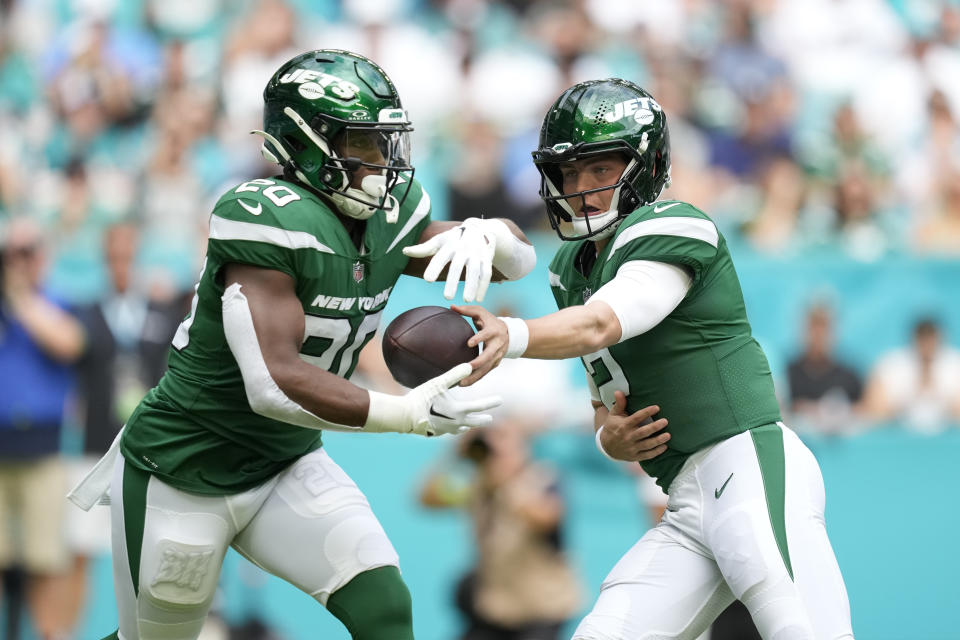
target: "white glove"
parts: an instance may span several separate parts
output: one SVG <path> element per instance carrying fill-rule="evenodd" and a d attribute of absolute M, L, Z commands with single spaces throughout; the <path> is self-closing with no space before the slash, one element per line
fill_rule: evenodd
<path fill-rule="evenodd" d="M 470 429 L 490 425 L 494 419 L 491 415 L 476 412 L 486 411 L 500 405 L 502 401 L 498 396 L 470 399 L 455 399 L 447 390 L 473 372 L 470 363 L 463 363 L 409 391 L 406 395 L 399 396 L 369 391 L 370 399 L 368 417 L 363 427 L 365 431 L 411 433 L 427 436 L 462 433 Z"/>
<path fill-rule="evenodd" d="M 435 282 L 446 264 L 450 264 L 444 289 L 444 297 L 451 300 L 456 294 L 464 267 L 466 267 L 463 296 L 465 302 L 482 301 L 490 282 L 497 239 L 486 224 L 494 221 L 469 218 L 459 226 L 436 235 L 423 243 L 404 248 L 403 253 L 408 256 L 419 258 L 434 256 L 429 263 L 423 276 L 426 281 Z"/>

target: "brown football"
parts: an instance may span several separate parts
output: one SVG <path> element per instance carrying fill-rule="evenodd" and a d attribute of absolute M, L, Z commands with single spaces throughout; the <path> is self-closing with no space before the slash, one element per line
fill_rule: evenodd
<path fill-rule="evenodd" d="M 447 308 L 438 306 L 424 306 L 411 309 L 397 316 L 386 328 L 382 342 L 383 355 L 388 368 L 396 381 L 407 387 L 415 387 L 447 371 L 460 363 L 468 362 L 479 356 L 479 346 L 471 348 L 467 346 L 467 341 L 475 332 L 470 322 L 459 314 Z"/>

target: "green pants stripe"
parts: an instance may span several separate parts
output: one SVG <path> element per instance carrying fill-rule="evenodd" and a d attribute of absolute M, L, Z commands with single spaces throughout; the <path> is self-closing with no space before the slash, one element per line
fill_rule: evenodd
<path fill-rule="evenodd" d="M 124 526 L 128 559 L 131 577 L 135 594 L 139 597 L 139 572 L 146 511 L 147 487 L 151 474 L 125 463 L 123 471 L 123 504 Z"/>
<path fill-rule="evenodd" d="M 782 429 L 779 425 L 772 424 L 750 430 L 759 464 L 764 487 L 768 514 L 777 545 L 791 580 L 794 578 L 787 540 L 785 518 L 785 460 Z"/>

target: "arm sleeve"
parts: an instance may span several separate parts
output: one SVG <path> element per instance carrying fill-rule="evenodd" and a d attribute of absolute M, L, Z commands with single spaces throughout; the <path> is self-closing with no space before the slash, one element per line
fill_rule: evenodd
<path fill-rule="evenodd" d="M 621 325 L 621 342 L 646 332 L 658 324 L 679 305 L 692 285 L 692 278 L 688 271 L 676 265 L 653 261 L 635 260 L 621 264 L 615 277 L 599 289 L 589 300 L 587 304 L 602 301 L 612 308 Z"/>
<path fill-rule="evenodd" d="M 227 288 L 222 298 L 224 334 L 241 373 L 247 398 L 252 411 L 262 416 L 309 429 L 348 431 L 360 431 L 361 428 L 329 422 L 308 411 L 288 397 L 273 380 L 263 358 L 248 304 L 239 284 L 234 284 Z"/>

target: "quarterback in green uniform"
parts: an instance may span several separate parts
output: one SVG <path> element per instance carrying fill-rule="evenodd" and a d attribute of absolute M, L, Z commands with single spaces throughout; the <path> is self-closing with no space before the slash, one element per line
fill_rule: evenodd
<path fill-rule="evenodd" d="M 174 337 L 166 376 L 141 402 L 101 465 L 71 494 L 74 501 L 88 508 L 110 485 L 115 587 L 119 616 L 118 638 L 125 640 L 189 640 L 197 638 L 214 595 L 222 559 L 230 546 L 259 566 L 307 592 L 341 620 L 356 640 L 412 640 L 411 599 L 399 572 L 397 555 L 361 491 L 321 448 L 321 430 L 445 434 L 487 424 L 498 399 L 456 400 L 446 391 L 472 371 L 465 363 L 399 397 L 365 390 L 349 382 L 361 349 L 373 336 L 394 285 L 402 273 L 436 280 L 444 266 L 457 281 L 465 270 L 464 299 L 481 299 L 491 279 L 519 278 L 534 266 L 534 251 L 516 226 L 503 220 L 470 220 L 464 223 L 430 222 L 430 198 L 412 175 L 407 142 L 410 123 L 390 78 L 371 60 L 344 51 L 320 50 L 293 57 L 272 76 L 264 92 L 263 156 L 283 167 L 280 176 L 243 182 L 220 197 L 211 215 L 207 255 L 190 311 Z"/>
<path fill-rule="evenodd" d="M 657 199 L 670 180 L 670 151 L 666 115 L 655 99 L 633 82 L 611 79 L 580 83 L 565 91 L 546 114 L 534 160 L 541 174 L 541 192 L 553 226 L 565 242 L 550 265 L 550 283 L 560 311 L 536 319 L 498 318 L 478 307 L 455 307 L 482 328 L 471 340 L 485 345 L 464 385 L 479 379 L 504 357 L 552 358 L 581 357 L 593 395 L 597 447 L 610 458 L 640 463 L 669 495 L 666 516 L 627 552 L 607 576 L 595 607 L 576 629 L 575 640 L 693 639 L 735 598 L 744 602 L 764 639 L 810 640 L 852 638 L 848 601 L 843 581 L 825 530 L 823 481 L 816 460 L 795 434 L 782 424 L 768 363 L 748 324 L 740 285 L 725 240 L 709 217 L 686 202 Z M 657 403 L 659 420 L 649 421 L 656 412 L 640 408 Z"/>

